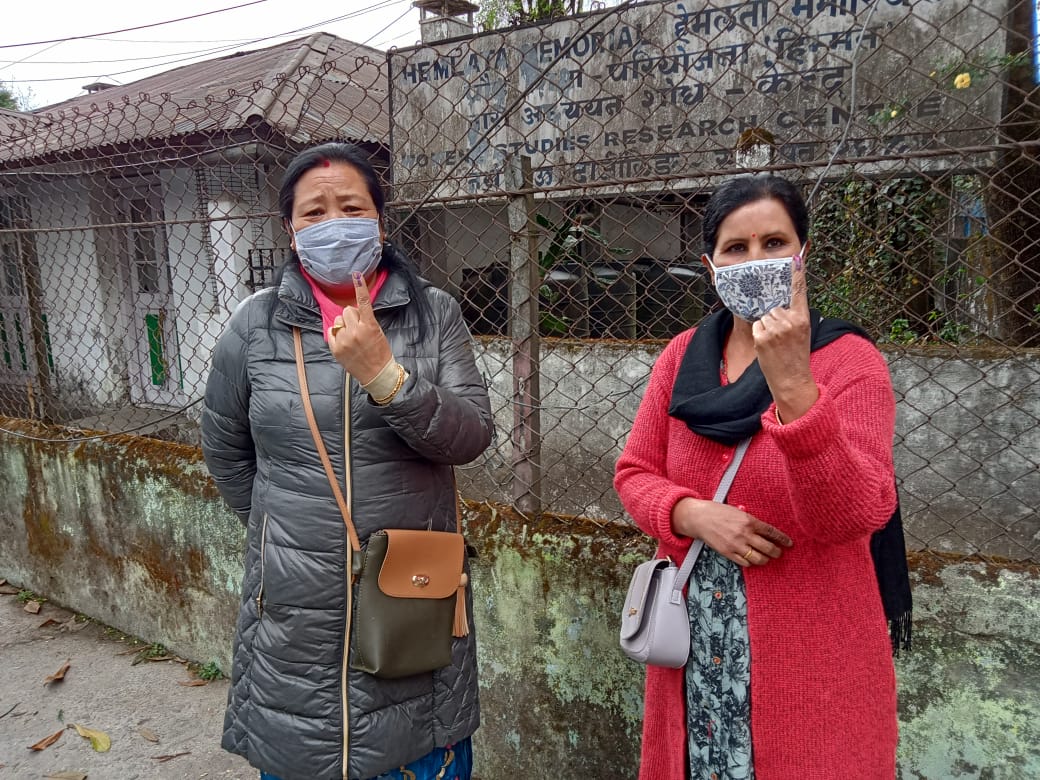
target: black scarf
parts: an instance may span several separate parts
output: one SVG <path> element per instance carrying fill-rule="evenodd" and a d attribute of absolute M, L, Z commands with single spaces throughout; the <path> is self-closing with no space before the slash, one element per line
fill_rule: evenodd
<path fill-rule="evenodd" d="M 674 385 L 668 414 L 686 423 L 693 432 L 731 447 L 761 430 L 760 415 L 771 405 L 772 396 L 756 359 L 733 384 L 721 385 L 720 370 L 724 344 L 733 324 L 733 313 L 723 309 L 708 316 L 700 323 L 683 356 Z M 889 523 L 873 535 L 870 547 L 894 652 L 910 648 L 912 601 L 901 516 L 898 502 Z M 811 351 L 817 350 L 849 332 L 870 340 L 863 330 L 845 321 L 822 317 L 819 312 L 811 310 Z"/>

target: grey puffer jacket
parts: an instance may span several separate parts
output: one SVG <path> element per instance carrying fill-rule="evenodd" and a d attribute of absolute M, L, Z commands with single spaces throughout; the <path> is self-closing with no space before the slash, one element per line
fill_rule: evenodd
<path fill-rule="evenodd" d="M 260 769 L 286 780 L 368 779 L 472 735 L 479 725 L 475 633 L 454 641 L 452 665 L 433 673 L 386 681 L 349 668 L 345 652 L 347 533 L 317 453 L 301 403 L 291 327 L 301 327 L 307 374 L 315 415 L 337 475 L 342 481 L 347 460 L 344 408 L 349 397 L 349 458 L 351 515 L 363 545 L 373 531 L 387 527 L 424 528 L 431 519 L 433 530 L 454 530 L 456 514 L 452 466 L 474 460 L 490 443 L 493 423 L 487 391 L 472 354 L 471 339 L 455 299 L 431 285 L 422 289 L 434 316 L 418 345 L 418 307 L 410 302 L 404 277 L 391 273 L 378 294 L 373 308 L 396 358 L 411 374 L 397 396 L 385 407 L 376 406 L 333 358 L 323 337 L 319 308 L 297 267 L 288 268 L 280 287 L 255 293 L 237 308 L 214 350 L 202 418 L 202 443 L 206 462 L 224 499 L 248 526 L 245 572 L 235 640 L 232 677 L 222 745 Z"/>

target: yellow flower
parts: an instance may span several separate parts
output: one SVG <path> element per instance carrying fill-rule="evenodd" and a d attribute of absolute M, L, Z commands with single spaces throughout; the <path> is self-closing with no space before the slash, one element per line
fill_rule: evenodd
<path fill-rule="evenodd" d="M 890 117 L 892 118 L 896 118 L 899 112 L 898 109 L 892 109 L 890 113 Z"/>
<path fill-rule="evenodd" d="M 969 72 L 965 72 L 957 75 L 954 80 L 954 87 L 957 89 L 964 89 L 971 86 L 971 76 Z"/>

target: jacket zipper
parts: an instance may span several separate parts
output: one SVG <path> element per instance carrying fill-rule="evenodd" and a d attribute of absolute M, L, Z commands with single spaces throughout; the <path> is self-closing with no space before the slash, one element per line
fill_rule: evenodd
<path fill-rule="evenodd" d="M 266 540 L 266 533 L 268 521 L 268 515 L 265 511 L 263 518 L 260 546 L 260 582 L 258 592 L 255 600 L 257 609 L 258 620 L 262 619 L 263 611 L 263 598 L 265 574 Z"/>
<path fill-rule="evenodd" d="M 344 526 L 347 547 L 345 583 L 346 587 L 346 614 L 341 677 L 341 695 L 343 714 L 343 730 L 342 778 L 349 780 L 349 750 L 350 744 L 349 731 L 348 662 L 352 623 L 352 591 L 353 551 L 350 538 Z M 350 424 L 351 408 L 350 375 L 346 373 L 344 388 L 344 475 L 345 500 L 352 513 L 351 446 Z"/>

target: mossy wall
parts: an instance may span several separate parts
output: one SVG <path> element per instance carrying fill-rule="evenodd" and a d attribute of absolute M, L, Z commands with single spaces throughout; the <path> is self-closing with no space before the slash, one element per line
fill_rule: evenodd
<path fill-rule="evenodd" d="M 228 670 L 245 538 L 240 524 L 218 497 L 194 448 L 127 436 L 77 444 L 43 443 L 0 433 L 0 577 L 196 661 L 215 661 Z M 636 777 L 644 671 L 617 650 L 618 617 L 632 567 L 652 551 L 652 545 L 633 527 L 574 518 L 549 518 L 530 524 L 504 508 L 467 502 L 467 535 L 480 554 L 473 564 L 475 627 L 479 641 L 483 725 L 475 744 L 481 780 Z M 900 771 L 903 778 L 1040 778 L 1040 572 L 1032 564 L 987 564 L 933 552 L 913 553 L 916 610 L 914 650 L 898 659 L 901 715 Z M 5 420 L 1 427 L 44 438 L 54 433 Z"/>

